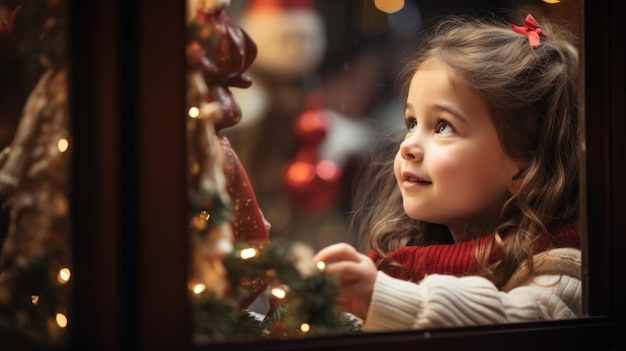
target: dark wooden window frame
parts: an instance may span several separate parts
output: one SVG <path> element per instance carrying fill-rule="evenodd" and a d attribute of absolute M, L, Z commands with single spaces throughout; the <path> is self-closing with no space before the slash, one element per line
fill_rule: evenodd
<path fill-rule="evenodd" d="M 185 229 L 184 117 L 184 1 L 130 1 L 92 0 L 72 2 L 71 59 L 71 108 L 74 138 L 73 194 L 75 273 L 70 348 L 78 350 L 193 349 L 224 350 L 238 349 L 273 350 L 342 350 L 369 346 L 373 348 L 458 350 L 461 346 L 484 350 L 521 349 L 613 350 L 626 348 L 624 334 L 626 258 L 626 174 L 622 165 L 626 148 L 624 46 L 624 33 L 617 3 L 607 0 L 584 2 L 584 72 L 587 186 L 583 196 L 586 200 L 588 240 L 587 244 L 588 276 L 586 292 L 591 317 L 569 321 L 373 334 L 284 341 L 270 341 L 253 344 L 217 344 L 202 348 L 191 344 L 185 274 L 187 267 Z"/>

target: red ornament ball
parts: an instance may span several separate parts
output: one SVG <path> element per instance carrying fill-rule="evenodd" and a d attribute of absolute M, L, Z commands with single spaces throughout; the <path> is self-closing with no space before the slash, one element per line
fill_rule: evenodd
<path fill-rule="evenodd" d="M 294 161 L 290 162 L 285 168 L 283 175 L 284 185 L 286 196 L 293 207 L 299 210 L 310 212 L 318 212 L 326 210 L 336 204 L 339 199 L 341 192 L 341 182 L 342 170 L 337 164 L 329 160 L 319 160 L 313 148 L 309 147 L 301 149 Z"/>
<path fill-rule="evenodd" d="M 314 146 L 319 146 L 325 137 L 330 127 L 331 123 L 330 118 L 324 113 L 322 109 L 311 109 L 302 113 L 295 122 L 294 127 L 294 131 L 297 138 L 305 145 Z"/>

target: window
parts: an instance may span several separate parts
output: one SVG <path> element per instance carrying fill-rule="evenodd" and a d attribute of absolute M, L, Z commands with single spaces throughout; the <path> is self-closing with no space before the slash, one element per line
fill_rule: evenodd
<path fill-rule="evenodd" d="M 371 346 L 399 349 L 458 349 L 461 344 L 483 349 L 501 349 L 506 345 L 521 349 L 620 349 L 626 346 L 623 339 L 625 310 L 620 297 L 624 295 L 624 242 L 626 203 L 625 173 L 623 167 L 626 134 L 624 102 L 624 38 L 617 5 L 605 0 L 584 3 L 584 76 L 586 147 L 586 192 L 588 241 L 587 245 L 589 317 L 578 320 L 442 330 L 426 332 L 412 331 L 314 339 L 264 342 L 257 345 L 239 344 L 217 344 L 204 348 L 191 345 L 185 273 L 187 269 L 186 241 L 181 238 L 181 229 L 186 227 L 184 172 L 185 139 L 183 114 L 185 109 L 184 26 L 185 11 L 183 2 L 156 3 L 148 1 L 130 2 L 102 1 L 73 1 L 71 5 L 71 36 L 73 72 L 70 76 L 72 127 L 75 132 L 73 226 L 74 272 L 73 321 L 69 326 L 71 349 L 160 349 L 167 345 L 171 349 L 210 349 L 333 350 Z M 10 345 L 24 345 L 24 340 L 10 341 Z"/>

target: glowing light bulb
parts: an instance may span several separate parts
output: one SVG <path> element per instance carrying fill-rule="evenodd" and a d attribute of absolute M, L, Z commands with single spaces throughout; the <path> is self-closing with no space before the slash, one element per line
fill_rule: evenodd
<path fill-rule="evenodd" d="M 197 118 L 199 116 L 200 112 L 199 108 L 197 107 L 191 107 L 190 109 L 189 107 L 188 113 L 189 117 L 193 118 Z"/>
<path fill-rule="evenodd" d="M 32 295 L 31 297 L 31 301 L 33 305 L 37 305 L 38 304 L 39 296 L 37 295 Z"/>
<path fill-rule="evenodd" d="M 204 230 L 208 227 L 207 221 L 210 216 L 207 212 L 203 211 L 191 218 L 191 224 L 195 229 L 200 230 Z"/>
<path fill-rule="evenodd" d="M 276 288 L 271 289 L 271 294 L 277 298 L 282 299 L 286 297 L 287 293 L 283 288 L 279 287 L 274 287 Z"/>
<path fill-rule="evenodd" d="M 62 268 L 59 272 L 57 278 L 60 283 L 64 284 L 68 282 L 71 276 L 71 272 L 69 268 Z"/>
<path fill-rule="evenodd" d="M 64 314 L 60 313 L 57 313 L 56 316 L 56 322 L 59 327 L 64 328 L 66 327 L 68 323 L 68 319 L 67 318 Z"/>
<path fill-rule="evenodd" d="M 325 262 L 321 261 L 318 261 L 316 264 L 317 269 L 321 271 L 324 271 L 326 267 Z"/>
<path fill-rule="evenodd" d="M 242 249 L 240 253 L 240 257 L 245 260 L 246 259 L 248 259 L 257 256 L 258 252 L 255 248 L 245 248 L 247 249 Z"/>
<path fill-rule="evenodd" d="M 543 2 L 550 4 L 556 4 L 560 3 L 560 0 L 543 0 Z"/>
<path fill-rule="evenodd" d="M 67 151 L 69 147 L 69 143 L 68 139 L 64 138 L 60 138 L 57 143 L 57 147 L 59 151 L 63 153 L 63 152 Z"/>
<path fill-rule="evenodd" d="M 311 327 L 308 323 L 302 323 L 300 327 L 300 331 L 304 333 L 306 333 L 310 331 Z"/>
<path fill-rule="evenodd" d="M 193 293 L 197 295 L 198 295 L 205 291 L 206 289 L 206 285 L 201 283 L 200 283 L 193 285 Z"/>

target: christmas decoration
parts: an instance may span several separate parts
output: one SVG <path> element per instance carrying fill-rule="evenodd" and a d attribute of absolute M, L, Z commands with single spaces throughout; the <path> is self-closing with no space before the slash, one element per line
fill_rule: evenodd
<path fill-rule="evenodd" d="M 0 253 L 0 329 L 46 343 L 61 344 L 66 338 L 65 328 L 69 322 L 68 312 L 71 271 L 69 245 L 69 205 L 67 195 L 67 181 L 72 139 L 68 129 L 67 71 L 65 61 L 65 1 L 57 1 L 46 3 L 25 0 L 18 13 L 15 9 L 11 18 L 3 28 L 14 29 L 10 34 L 15 34 L 19 30 L 24 41 L 18 50 L 26 60 L 36 55 L 37 67 L 30 73 L 43 71 L 24 105 L 14 138 L 10 145 L 0 152 L 0 195 L 4 208 L 9 209 L 9 225 Z M 20 23 L 28 24 L 24 31 L 11 27 Z"/>
<path fill-rule="evenodd" d="M 310 108 L 303 113 L 294 123 L 294 132 L 301 142 L 294 160 L 287 164 L 283 173 L 284 190 L 291 204 L 297 209 L 309 212 L 318 212 L 326 210 L 335 205 L 341 193 L 342 170 L 334 161 L 320 158 L 318 150 L 325 137 L 331 125 L 330 119 L 323 111 L 319 102 L 309 102 Z"/>
<path fill-rule="evenodd" d="M 233 86 L 247 88 L 251 83 L 244 73 L 256 55 L 256 47 L 243 30 L 231 24 L 224 11 L 229 1 L 198 1 L 191 5 L 193 14 L 189 26 L 189 43 L 187 53 L 190 67 L 188 97 L 188 125 L 190 197 L 192 203 L 190 217 L 190 235 L 192 246 L 192 272 L 189 282 L 190 299 L 192 306 L 194 340 L 198 342 L 294 337 L 351 331 L 357 329 L 349 318 L 342 316 L 335 306 L 334 298 L 338 291 L 337 282 L 318 271 L 302 268 L 302 262 L 312 262 L 312 254 L 299 260 L 301 267 L 298 271 L 298 252 L 293 246 L 269 240 L 269 226 L 260 211 L 247 173 L 226 137 L 219 134 L 223 130 L 237 124 L 242 114 L 228 87 Z M 267 288 L 271 290 L 270 311 L 264 318 L 257 318 L 245 308 Z"/>
<path fill-rule="evenodd" d="M 299 268 L 304 260 L 298 260 L 294 246 L 269 241 L 269 227 L 258 207 L 248 175 L 226 137 L 219 132 L 238 123 L 242 114 L 228 87 L 248 87 L 252 82 L 243 74 L 256 56 L 256 46 L 241 29 L 233 25 L 223 12 L 229 1 L 197 1 L 189 26 L 187 56 L 189 64 L 187 126 L 188 147 L 189 217 L 187 232 L 190 245 L 189 299 L 192 309 L 194 339 L 213 341 L 295 337 L 347 332 L 358 330 L 353 320 L 336 309 L 334 300 L 338 287 L 337 282 L 318 271 Z M 11 36 L 20 30 L 19 24 L 34 22 L 23 33 L 41 32 L 21 45 L 20 50 L 26 57 L 39 49 L 34 72 L 41 72 L 27 101 L 13 142 L 0 153 L 0 192 L 4 206 L 10 208 L 10 225 L 0 253 L 0 336 L 17 334 L 46 343 L 62 344 L 67 339 L 65 327 L 72 321 L 68 313 L 72 270 L 69 251 L 69 207 L 67 199 L 67 174 L 72 148 L 72 137 L 68 130 L 67 95 L 67 72 L 65 62 L 64 21 L 65 2 L 51 1 L 42 7 L 40 2 L 25 1 L 19 11 L 19 19 L 11 21 Z M 265 288 L 273 290 L 270 312 L 261 318 L 245 309 Z"/>
<path fill-rule="evenodd" d="M 292 125 L 304 109 L 306 95 L 314 78 L 315 71 L 325 51 L 326 44 L 325 25 L 314 0 L 250 0 L 242 7 L 236 21 L 251 37 L 259 48 L 257 57 L 247 72 L 254 82 L 250 88 L 233 90 L 245 117 L 239 124 L 225 131 L 238 155 L 251 178 L 261 208 L 272 225 L 272 237 L 297 238 L 296 230 L 306 230 L 307 226 L 297 218 L 288 200 L 283 194 L 283 169 L 294 157 L 298 145 Z M 302 236 L 315 237 L 311 232 Z"/>
<path fill-rule="evenodd" d="M 228 0 L 210 1 L 199 0 L 191 3 L 192 15 L 189 24 L 187 55 L 190 70 L 188 76 L 188 116 L 187 131 L 190 197 L 192 203 L 190 217 L 190 234 L 192 257 L 190 285 L 204 284 L 219 298 L 228 292 L 228 284 L 222 262 L 223 257 L 231 251 L 233 243 L 241 241 L 252 243 L 261 249 L 269 240 L 269 225 L 258 207 L 255 195 L 245 170 L 226 137 L 218 134 L 221 130 L 237 124 L 241 118 L 241 111 L 230 90 L 234 86 L 247 89 L 252 82 L 244 73 L 256 57 L 257 51 L 255 44 L 242 29 L 232 24 L 224 12 L 229 4 Z M 265 283 L 261 280 L 249 283 L 246 296 L 240 295 L 239 307 L 246 307 L 265 289 Z"/>
<path fill-rule="evenodd" d="M 193 303 L 193 311 L 196 328 L 195 341 L 200 342 L 235 340 L 239 341 L 274 338 L 299 338 L 326 335 L 358 332 L 361 328 L 355 318 L 340 311 L 334 301 L 340 289 L 336 278 L 326 276 L 321 269 L 308 266 L 312 264 L 309 256 L 299 257 L 297 245 L 272 240 L 262 251 L 243 243 L 236 244 L 234 249 L 224 260 L 230 283 L 234 289 L 232 298 L 216 298 L 210 291 L 201 289 L 190 293 L 190 299 Z M 262 318 L 255 318 L 244 310 L 239 309 L 236 302 L 241 294 L 247 295 L 247 283 L 259 279 L 266 281 L 271 291 L 271 308 L 267 315 Z"/>

